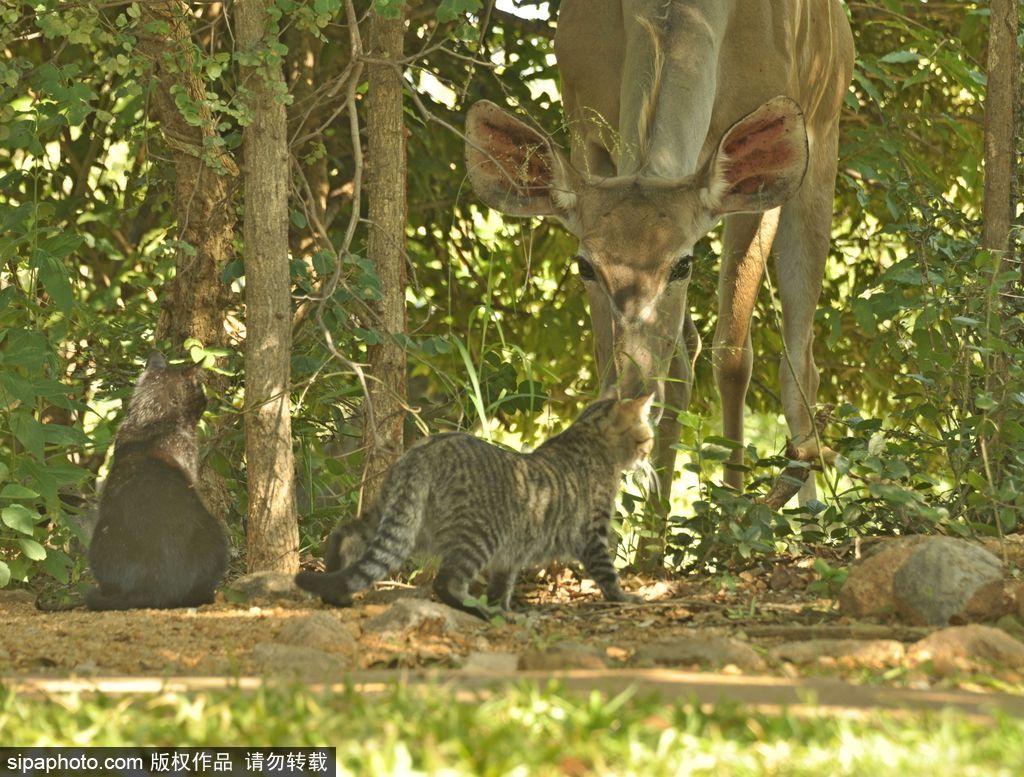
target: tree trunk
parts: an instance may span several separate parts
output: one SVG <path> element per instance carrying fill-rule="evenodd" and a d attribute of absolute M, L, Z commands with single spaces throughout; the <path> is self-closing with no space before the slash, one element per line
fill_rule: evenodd
<path fill-rule="evenodd" d="M 363 414 L 365 459 L 360 504 L 362 509 L 376 501 L 386 471 L 402 452 L 406 386 L 406 355 L 395 336 L 406 332 L 405 294 L 406 280 L 405 230 L 407 218 L 406 189 L 406 152 L 403 116 L 403 87 L 398 62 L 402 56 L 404 22 L 400 19 L 386 19 L 374 13 L 370 25 L 370 57 L 383 62 L 370 63 L 367 112 L 369 221 L 368 254 L 378 273 L 382 297 L 373 307 L 374 319 L 369 325 L 383 335 L 381 343 L 369 348 L 369 410 Z"/>
<path fill-rule="evenodd" d="M 291 307 L 288 232 L 289 165 L 285 108 L 282 98 L 286 91 L 280 61 L 269 47 L 277 42 L 276 32 L 268 31 L 268 12 L 273 0 L 236 0 L 236 26 L 240 51 L 246 64 L 240 68 L 242 86 L 247 91 L 251 122 L 244 130 L 244 225 L 246 294 L 245 417 L 248 494 L 247 567 L 250 572 L 264 570 L 295 572 L 298 567 L 298 534 L 294 490 L 294 469 L 290 417 L 290 395 Z"/>
<path fill-rule="evenodd" d="M 1017 92 L 1020 76 L 1018 61 L 1017 38 L 1019 0 L 990 0 L 990 24 L 987 60 L 987 88 L 985 106 L 985 169 L 983 246 L 989 250 L 1002 253 L 1001 271 L 1011 270 L 1014 265 L 1009 235 L 1016 204 L 1013 190 L 1014 170 L 1016 160 L 1015 127 L 1017 104 Z"/>
<path fill-rule="evenodd" d="M 161 292 L 161 310 L 155 334 L 157 340 L 169 340 L 178 348 L 187 338 L 196 338 L 208 346 L 224 343 L 224 313 L 231 289 L 220 280 L 224 268 L 234 255 L 235 214 L 230 191 L 239 172 L 231 155 L 217 145 L 205 142 L 218 136 L 215 120 L 204 103 L 205 85 L 195 71 L 188 6 L 179 0 L 159 0 L 141 4 L 138 50 L 153 61 L 154 88 L 150 92 L 151 106 L 172 155 L 176 181 L 174 206 L 179 248 L 176 255 L 176 275 Z M 197 107 L 201 123 L 198 127 L 185 121 L 176 103 L 172 89 L 180 88 Z"/>

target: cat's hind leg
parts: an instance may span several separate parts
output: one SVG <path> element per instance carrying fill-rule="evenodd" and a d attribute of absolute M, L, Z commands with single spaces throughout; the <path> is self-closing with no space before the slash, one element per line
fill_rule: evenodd
<path fill-rule="evenodd" d="M 297 574 L 295 580 L 296 586 L 319 596 L 324 603 L 336 606 L 347 607 L 352 605 L 352 591 L 346 581 L 345 570 L 327 573 L 304 571 Z"/>
<path fill-rule="evenodd" d="M 474 559 L 472 552 L 464 552 L 458 556 L 450 555 L 443 558 L 433 585 L 434 592 L 443 603 L 456 609 L 461 610 L 484 620 L 489 620 L 490 615 L 481 609 L 468 603 L 469 595 L 469 585 L 486 564 L 484 560 Z"/>
<path fill-rule="evenodd" d="M 487 602 L 489 606 L 497 607 L 506 612 L 511 610 L 511 601 L 518 570 L 514 569 L 492 569 L 489 575 L 487 593 Z"/>

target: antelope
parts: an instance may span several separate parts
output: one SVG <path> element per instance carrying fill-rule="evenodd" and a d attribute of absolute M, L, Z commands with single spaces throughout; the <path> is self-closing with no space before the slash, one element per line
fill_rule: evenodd
<path fill-rule="evenodd" d="M 751 317 L 773 245 L 774 271 L 781 306 L 784 352 L 780 367 L 781 400 L 790 435 L 790 455 L 811 462 L 821 454 L 813 424 L 819 377 L 813 356 L 813 324 L 829 248 L 841 107 L 852 77 L 854 53 L 851 29 L 839 0 L 563 0 L 554 43 L 571 146 L 568 159 L 540 132 L 487 100 L 473 104 L 467 115 L 466 152 L 469 180 L 482 202 L 508 216 L 556 217 L 580 240 L 576 264 L 588 296 L 598 368 L 604 384 L 632 397 L 652 390 L 668 412 L 658 415 L 657 463 L 662 494 L 669 494 L 680 427 L 677 411 L 688 407 L 695 361 L 702 344 L 686 300 L 695 244 L 720 221 L 724 221 L 712 363 L 722 405 L 723 436 L 742 443 L 745 400 L 752 372 Z M 726 465 L 724 483 L 742 489 L 742 469 Z M 815 496 L 813 477 L 800 490 L 801 504 Z M 743 449 L 736 449 L 730 464 L 742 464 Z"/>

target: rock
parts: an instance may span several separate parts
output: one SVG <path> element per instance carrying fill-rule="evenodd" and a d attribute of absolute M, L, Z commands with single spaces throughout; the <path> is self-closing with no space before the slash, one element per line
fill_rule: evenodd
<path fill-rule="evenodd" d="M 228 602 L 239 604 L 245 604 L 257 601 L 274 600 L 303 600 L 308 596 L 294 584 L 294 575 L 279 572 L 265 571 L 245 575 L 234 580 L 224 587 L 224 595 Z"/>
<path fill-rule="evenodd" d="M 467 673 L 508 673 L 517 671 L 520 657 L 513 653 L 495 652 L 478 652 L 474 651 L 467 656 L 460 670 Z"/>
<path fill-rule="evenodd" d="M 785 565 L 780 564 L 776 564 L 773 568 L 768 584 L 769 590 L 778 591 L 790 589 L 802 589 L 807 586 L 800 574 L 793 569 Z"/>
<path fill-rule="evenodd" d="M 943 629 L 934 633 L 914 644 L 908 649 L 907 656 L 911 663 L 918 664 L 930 661 L 934 669 L 940 674 L 946 675 L 960 671 L 975 671 L 987 664 L 994 664 L 1016 668 L 1024 668 L 1024 644 L 999 629 L 984 625 L 973 624 Z"/>
<path fill-rule="evenodd" d="M 1010 534 L 1004 536 L 1003 540 L 994 537 L 981 540 L 981 545 L 998 558 L 1002 559 L 1005 550 L 1007 560 L 1010 565 L 1017 567 L 1024 568 L 1024 534 Z"/>
<path fill-rule="evenodd" d="M 748 645 L 730 637 L 702 632 L 693 632 L 692 634 L 658 641 L 640 647 L 634 655 L 631 663 L 635 666 L 646 666 L 657 665 L 674 666 L 696 664 L 708 664 L 718 667 L 733 665 L 747 671 L 760 671 L 766 667 L 762 657 Z"/>
<path fill-rule="evenodd" d="M 839 605 L 842 613 L 854 617 L 862 617 L 892 610 L 894 606 L 892 599 L 892 582 L 896 573 L 918 545 L 927 538 L 918 536 L 887 539 L 879 544 L 879 548 L 871 555 L 858 562 L 850 569 L 848 577 L 839 594 Z"/>
<path fill-rule="evenodd" d="M 36 596 L 30 592 L 24 589 L 0 589 L 0 606 L 17 605 L 34 605 Z"/>
<path fill-rule="evenodd" d="M 1000 560 L 984 549 L 964 540 L 946 537 L 930 537 L 916 546 L 892 578 L 892 595 L 897 612 L 908 622 L 915 625 L 947 625 L 954 619 L 963 622 L 995 619 L 1006 613 L 1003 605 L 1002 566 Z"/>
<path fill-rule="evenodd" d="M 430 600 L 404 598 L 399 600 L 381 614 L 366 621 L 363 625 L 364 632 L 381 635 L 405 634 L 410 631 L 424 629 L 443 634 L 453 633 L 478 628 L 484 625 L 483 621 L 469 614 Z"/>
<path fill-rule="evenodd" d="M 351 626 L 340 621 L 338 617 L 328 612 L 316 612 L 308 616 L 288 620 L 279 632 L 276 641 L 283 644 L 306 647 L 330 653 L 338 653 L 348 656 L 354 656 L 358 651 L 359 647 Z"/>
<path fill-rule="evenodd" d="M 532 650 L 525 653 L 520 657 L 518 666 L 519 670 L 558 671 L 580 669 L 600 670 L 607 667 L 606 663 L 597 650 L 589 646 L 567 642 L 554 645 L 545 650 Z"/>
<path fill-rule="evenodd" d="M 864 666 L 872 668 L 883 668 L 900 664 L 904 660 L 905 650 L 903 644 L 895 640 L 821 639 L 814 639 L 798 642 L 789 642 L 777 646 L 770 651 L 772 659 L 799 664 L 817 663 L 823 659 L 845 666 Z"/>
<path fill-rule="evenodd" d="M 334 653 L 329 653 L 312 648 L 263 642 L 255 645 L 251 654 L 253 663 L 259 673 L 293 675 L 305 681 L 334 682 L 340 681 L 344 673 L 352 668 L 354 662 L 350 659 Z"/>

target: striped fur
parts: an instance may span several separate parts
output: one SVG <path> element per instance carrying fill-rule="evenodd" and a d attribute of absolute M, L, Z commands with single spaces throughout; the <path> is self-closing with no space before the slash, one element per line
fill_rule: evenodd
<path fill-rule="evenodd" d="M 487 603 L 508 610 L 516 576 L 523 566 L 543 564 L 563 555 L 579 558 L 608 601 L 624 601 L 630 598 L 622 591 L 609 549 L 608 532 L 622 473 L 642 461 L 650 452 L 653 435 L 648 419 L 652 396 L 631 400 L 604 399 L 589 405 L 569 428 L 528 454 L 514 453 L 461 433 L 439 434 L 413 445 L 390 470 L 379 502 L 369 511 L 360 528 L 338 528 L 328 541 L 326 573 L 302 572 L 295 583 L 331 604 L 348 605 L 353 594 L 382 579 L 418 549 L 439 554 L 441 561 L 434 585 L 435 594 L 448 605 L 480 615 L 479 611 L 465 604 L 469 586 L 478 573 L 488 570 Z M 369 544 L 357 561 L 346 563 L 361 533 Z"/>

